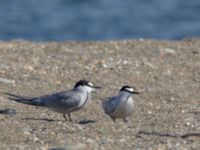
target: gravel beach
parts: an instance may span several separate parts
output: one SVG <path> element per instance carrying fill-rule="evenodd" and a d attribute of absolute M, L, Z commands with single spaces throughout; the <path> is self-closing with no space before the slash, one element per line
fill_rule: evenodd
<path fill-rule="evenodd" d="M 1 41 L 0 44 L 0 109 L 2 113 L 0 113 L 0 149 L 17 150 L 28 149 L 35 150 L 77 150 L 82 149 L 101 150 L 142 149 L 161 150 L 200 149 L 200 43 L 200 39 L 191 38 L 180 41 L 169 41 L 145 40 L 147 39 L 103 42 L 94 41 L 88 42 L 76 42 L 72 41 L 60 42 L 33 42 L 17 40 L 7 42 Z M 73 122 L 65 122 L 62 115 L 44 108 L 29 106 L 10 101 L 6 97 L 2 92 L 8 92 L 20 95 L 29 96 L 37 96 L 67 89 L 71 89 L 79 79 L 86 79 L 98 85 L 106 88 L 94 92 L 92 98 L 86 106 L 81 110 L 72 114 Z M 102 100 L 107 97 L 115 95 L 122 85 L 134 85 L 141 94 L 134 96 L 135 110 L 134 115 L 128 118 L 128 124 L 118 119 L 115 124 L 108 116 L 104 114 L 101 106 Z M 16 110 L 15 114 L 2 112 L 6 109 L 11 109 Z"/>

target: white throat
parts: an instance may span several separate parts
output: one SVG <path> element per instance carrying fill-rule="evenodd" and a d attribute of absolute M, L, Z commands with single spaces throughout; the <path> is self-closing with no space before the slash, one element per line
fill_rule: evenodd
<path fill-rule="evenodd" d="M 84 86 L 85 89 L 86 87 L 86 89 L 90 94 L 94 89 L 88 86 Z"/>
<path fill-rule="evenodd" d="M 119 91 L 119 95 L 125 94 L 129 95 L 133 95 L 132 94 L 126 91 Z"/>

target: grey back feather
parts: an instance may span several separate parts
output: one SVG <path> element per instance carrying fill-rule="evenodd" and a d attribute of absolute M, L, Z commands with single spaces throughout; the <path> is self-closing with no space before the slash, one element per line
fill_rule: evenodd
<path fill-rule="evenodd" d="M 77 106 L 79 103 L 81 99 L 80 94 L 79 96 L 76 92 L 75 94 L 76 91 L 70 90 L 72 91 L 64 91 L 57 93 L 55 93 L 53 94 L 40 97 L 40 99 L 44 102 L 47 107 L 51 107 L 56 109 L 56 108 L 60 109 L 64 108 L 65 109 L 72 109 L 72 108 Z"/>

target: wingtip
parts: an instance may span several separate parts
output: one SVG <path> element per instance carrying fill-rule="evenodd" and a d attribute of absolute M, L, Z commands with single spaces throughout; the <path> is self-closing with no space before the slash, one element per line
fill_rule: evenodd
<path fill-rule="evenodd" d="M 8 92 L 2 92 L 2 94 L 6 95 L 10 95 L 9 94 Z"/>
<path fill-rule="evenodd" d="M 15 97 L 19 97 L 19 96 L 6 92 L 2 93 L 7 96 Z"/>
<path fill-rule="evenodd" d="M 14 101 L 19 101 L 22 97 L 21 96 L 17 96 L 17 95 L 6 92 L 2 93 L 7 96 L 7 99 Z"/>

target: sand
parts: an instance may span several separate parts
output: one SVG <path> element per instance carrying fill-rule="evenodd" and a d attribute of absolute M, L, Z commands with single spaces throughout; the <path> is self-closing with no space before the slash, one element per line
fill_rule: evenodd
<path fill-rule="evenodd" d="M 150 149 L 154 150 L 179 149 L 200 149 L 200 39 L 185 39 L 181 41 L 172 41 L 140 39 L 140 40 L 109 41 L 105 42 L 96 41 L 82 42 L 67 41 L 65 42 L 32 42 L 20 40 L 8 41 L 9 42 L 0 41 L 0 110 L 8 109 L 12 109 L 16 110 L 16 115 L 0 114 L 0 149 L 16 150 L 27 149 L 39 150 L 54 149 L 89 149 L 93 150 L 130 149 Z M 54 92 L 72 88 L 76 81 L 81 79 L 85 79 L 105 88 L 94 92 L 92 98 L 89 102 L 82 110 L 72 113 L 73 122 L 66 122 L 61 115 L 45 108 L 30 106 L 9 101 L 3 93 L 4 91 L 26 96 L 38 96 Z M 110 96 L 116 95 L 118 91 L 123 85 L 128 85 L 135 86 L 140 93 L 139 95 L 134 95 L 135 111 L 133 115 L 128 118 L 128 124 L 118 119 L 115 124 L 103 111 L 101 105 L 102 100 Z"/>

